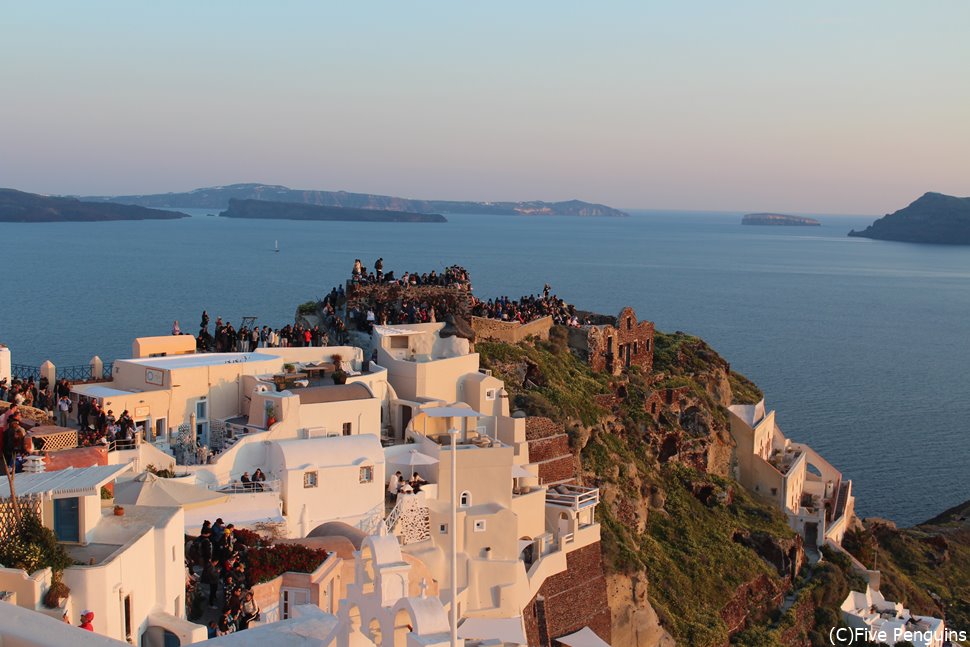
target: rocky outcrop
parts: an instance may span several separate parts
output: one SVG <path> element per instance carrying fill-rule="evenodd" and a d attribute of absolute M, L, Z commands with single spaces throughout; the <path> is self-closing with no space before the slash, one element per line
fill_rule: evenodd
<path fill-rule="evenodd" d="M 141 206 L 95 202 L 85 202 L 72 198 L 45 196 L 8 189 L 0 189 L 0 222 L 20 222 L 29 223 L 52 222 L 84 222 L 134 220 L 168 220 L 189 217 L 184 213 L 146 208 Z"/>
<path fill-rule="evenodd" d="M 970 245 L 970 198 L 962 198 L 929 192 L 919 198 L 906 207 L 877 220 L 863 231 L 850 231 L 848 235 L 852 237 L 862 237 L 883 240 L 921 243 Z"/>
<path fill-rule="evenodd" d="M 774 579 L 766 575 L 761 575 L 739 586 L 720 613 L 721 618 L 728 627 L 728 632 L 732 635 L 742 630 L 750 622 L 755 622 L 765 619 L 771 611 L 779 607 L 783 599 L 787 588 Z"/>
<path fill-rule="evenodd" d="M 381 222 L 403 222 L 436 223 L 447 222 L 443 215 L 437 214 L 424 214 L 399 211 L 359 209 L 354 208 L 310 205 L 300 203 L 274 202 L 259 200 L 244 200 L 230 199 L 228 208 L 220 213 L 220 217 L 252 219 L 330 221 Z"/>
<path fill-rule="evenodd" d="M 611 607 L 614 611 L 613 618 L 613 645 L 632 647 L 674 647 L 677 641 L 664 629 L 656 612 L 650 603 L 648 595 L 648 583 L 645 577 L 617 574 L 612 574 L 607 577 L 607 588 Z"/>
<path fill-rule="evenodd" d="M 803 217 L 774 213 L 754 213 L 743 215 L 742 225 L 775 226 L 821 226 L 820 222 L 812 218 Z"/>

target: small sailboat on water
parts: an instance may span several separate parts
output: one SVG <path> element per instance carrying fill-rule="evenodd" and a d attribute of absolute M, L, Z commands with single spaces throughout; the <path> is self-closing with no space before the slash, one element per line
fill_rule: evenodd
<path fill-rule="evenodd" d="M 278 240 L 276 240 L 275 243 L 275 250 L 274 250 L 277 254 L 280 251 L 279 246 Z"/>

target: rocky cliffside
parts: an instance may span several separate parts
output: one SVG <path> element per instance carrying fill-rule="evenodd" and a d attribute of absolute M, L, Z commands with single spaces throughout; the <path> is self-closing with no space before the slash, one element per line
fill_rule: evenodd
<path fill-rule="evenodd" d="M 548 342 L 525 342 L 515 346 L 485 341 L 476 345 L 484 364 L 505 380 L 514 407 L 564 423 L 581 482 L 601 489 L 602 550 L 612 617 L 612 644 L 618 647 L 666 645 L 726 645 L 731 635 L 770 615 L 791 588 L 804 558 L 800 542 L 773 509 L 754 500 L 728 477 L 732 450 L 725 406 L 733 400 L 760 398 L 760 393 L 701 340 L 684 334 L 656 335 L 655 371 L 647 375 L 634 370 L 617 377 L 594 373 L 567 349 L 564 330 L 554 328 Z"/>
<path fill-rule="evenodd" d="M 943 244 L 970 244 L 970 198 L 962 198 L 931 192 L 925 194 L 906 207 L 877 220 L 863 231 L 850 231 L 848 236 L 907 242 Z"/>
<path fill-rule="evenodd" d="M 0 222 L 21 222 L 25 223 L 58 222 L 85 222 L 131 220 L 168 220 L 188 217 L 186 214 L 125 204 L 116 204 L 97 202 L 85 202 L 70 198 L 45 196 L 8 189 L 0 189 Z"/>
<path fill-rule="evenodd" d="M 533 201 L 513 202 L 485 202 L 411 199 L 392 196 L 334 191 L 290 189 L 284 186 L 247 183 L 203 188 L 187 192 L 144 195 L 110 196 L 96 196 L 85 199 L 157 207 L 226 209 L 231 199 L 258 200 L 298 203 L 321 206 L 374 210 L 388 210 L 415 213 L 447 213 L 546 216 L 609 217 L 625 217 L 626 213 L 604 205 L 575 200 L 556 202 Z"/>

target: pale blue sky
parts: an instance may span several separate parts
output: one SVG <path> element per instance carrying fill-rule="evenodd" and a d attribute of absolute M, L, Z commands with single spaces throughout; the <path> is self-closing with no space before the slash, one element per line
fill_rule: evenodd
<path fill-rule="evenodd" d="M 289 186 L 454 199 L 585 199 L 623 207 L 786 211 L 881 214 L 899 208 L 927 190 L 970 196 L 970 2 L 584 2 L 5 2 L 0 23 L 0 185 L 40 192 L 90 194 L 177 191 L 215 184 L 258 181 Z"/>

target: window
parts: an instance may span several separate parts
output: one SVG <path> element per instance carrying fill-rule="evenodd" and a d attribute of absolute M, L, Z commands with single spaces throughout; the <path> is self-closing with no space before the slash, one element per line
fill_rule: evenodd
<path fill-rule="evenodd" d="M 318 483 L 318 471 L 309 471 L 304 473 L 304 488 L 313 488 L 317 487 Z"/>
<path fill-rule="evenodd" d="M 772 496 L 776 496 L 777 494 L 777 488 L 771 488 L 771 492 Z"/>
<path fill-rule="evenodd" d="M 439 527 L 439 534 L 448 534 L 448 524 L 440 524 Z"/>
<path fill-rule="evenodd" d="M 636 355 L 638 354 L 638 343 L 639 342 L 635 341 L 633 343 L 633 354 Z"/>
<path fill-rule="evenodd" d="M 373 478 L 374 476 L 373 472 L 374 470 L 373 466 L 362 466 L 359 471 L 359 482 L 363 484 L 364 483 L 369 483 L 373 482 Z"/>
<path fill-rule="evenodd" d="M 479 532 L 485 532 L 486 528 L 486 520 L 481 519 L 479 520 L 475 520 L 474 525 L 474 532 L 478 533 Z"/>
<path fill-rule="evenodd" d="M 627 326 L 627 330 L 632 330 L 632 316 L 628 316 L 626 322 Z"/>
<path fill-rule="evenodd" d="M 310 592 L 308 589 L 296 588 L 281 588 L 281 620 L 290 618 L 293 612 L 294 607 L 301 605 L 305 605 L 310 603 Z"/>
<path fill-rule="evenodd" d="M 344 422 L 342 426 L 342 432 L 343 436 L 350 436 L 352 433 L 352 423 L 348 422 Z"/>
<path fill-rule="evenodd" d="M 204 398 L 196 402 L 196 416 L 198 420 L 203 420 L 207 419 L 207 402 Z"/>
<path fill-rule="evenodd" d="M 495 400 L 496 398 L 496 389 L 487 389 L 485 393 L 485 399 L 488 400 Z"/>
<path fill-rule="evenodd" d="M 466 508 L 471 506 L 471 495 L 469 491 L 463 491 L 460 496 L 459 503 L 459 507 Z"/>

